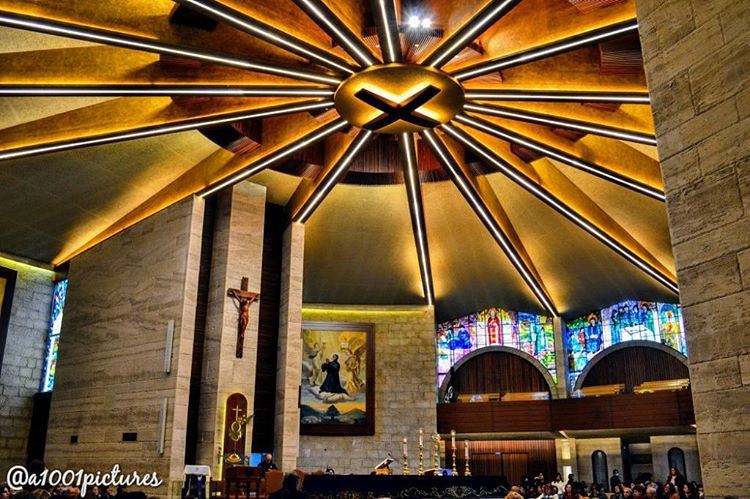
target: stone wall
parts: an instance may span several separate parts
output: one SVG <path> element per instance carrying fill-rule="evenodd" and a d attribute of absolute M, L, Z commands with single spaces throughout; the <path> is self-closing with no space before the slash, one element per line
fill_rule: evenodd
<path fill-rule="evenodd" d="M 595 451 L 600 450 L 606 453 L 607 459 L 607 481 L 611 475 L 614 469 L 618 469 L 623 477 L 623 470 L 621 450 L 621 441 L 620 437 L 610 438 L 575 439 L 575 446 L 577 458 L 577 472 L 576 479 L 584 481 L 588 484 L 593 483 L 593 476 L 592 455 Z M 608 489 L 609 485 L 607 482 L 606 486 Z"/>
<path fill-rule="evenodd" d="M 638 0 L 637 6 L 646 71 L 651 94 L 661 166 L 666 189 L 670 228 L 681 294 L 690 360 L 690 367 L 703 479 L 707 497 L 748 496 L 747 471 L 750 467 L 750 340 L 750 173 L 750 28 L 750 2 L 733 0 Z"/>
<path fill-rule="evenodd" d="M 419 427 L 423 428 L 427 436 L 436 430 L 436 406 L 434 327 L 434 312 L 432 307 L 326 306 L 321 308 L 304 307 L 302 316 L 304 321 L 327 321 L 372 323 L 375 331 L 376 391 L 375 436 L 337 437 L 300 436 L 298 467 L 305 470 L 314 470 L 332 466 L 338 474 L 369 473 L 390 452 L 399 459 L 401 454 L 400 439 L 405 436 L 409 439 L 410 457 L 410 468 L 417 469 L 416 444 Z M 399 467 L 394 466 L 396 474 Z"/>
<path fill-rule="evenodd" d="M 0 258 L 0 266 L 15 270 L 17 274 L 8 330 L 0 377 L 0 481 L 4 481 L 7 470 L 14 465 L 25 464 L 26 458 L 26 446 L 30 427 L 32 408 L 32 397 L 40 388 L 50 316 L 53 287 L 52 281 L 53 272 L 18 263 L 4 258 Z"/>
<path fill-rule="evenodd" d="M 669 469 L 668 454 L 669 450 L 675 447 L 679 448 L 683 451 L 685 459 L 685 475 L 687 480 L 702 483 L 699 454 L 698 449 L 697 440 L 694 435 L 670 435 L 668 436 L 654 436 L 650 437 L 653 471 L 655 480 L 663 481 L 668 475 Z"/>
<path fill-rule="evenodd" d="M 111 470 L 114 464 L 119 464 L 123 472 L 156 473 L 166 482 L 162 488 L 145 490 L 148 495 L 167 495 L 169 481 L 180 479 L 184 462 L 187 409 L 196 303 L 203 210 L 203 200 L 188 198 L 152 216 L 73 259 L 70 265 L 68 294 L 61 336 L 56 384 L 52 397 L 46 453 L 46 464 L 51 468 L 97 471 Z M 174 339 L 170 374 L 163 372 L 168 323 L 174 320 Z M 162 456 L 158 451 L 160 409 L 164 397 L 167 401 L 165 445 Z M 122 442 L 123 432 L 137 432 L 137 442 Z M 77 435 L 78 443 L 71 443 L 72 435 Z"/>

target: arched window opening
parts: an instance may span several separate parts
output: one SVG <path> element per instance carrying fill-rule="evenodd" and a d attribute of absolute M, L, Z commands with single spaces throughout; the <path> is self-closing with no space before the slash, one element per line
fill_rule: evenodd
<path fill-rule="evenodd" d="M 670 469 L 673 467 L 684 477 L 686 476 L 686 471 L 685 458 L 683 450 L 677 447 L 674 447 L 669 450 L 667 454 L 668 462 Z"/>
<path fill-rule="evenodd" d="M 607 457 L 606 453 L 601 450 L 596 450 L 591 454 L 592 466 L 593 482 L 607 487 L 608 481 L 608 474 Z"/>

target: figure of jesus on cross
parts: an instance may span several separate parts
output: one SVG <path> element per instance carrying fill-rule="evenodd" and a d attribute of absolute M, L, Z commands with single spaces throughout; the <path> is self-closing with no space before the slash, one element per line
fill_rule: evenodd
<path fill-rule="evenodd" d="M 236 358 L 243 358 L 243 353 L 244 337 L 249 321 L 249 309 L 251 304 L 259 298 L 259 293 L 248 292 L 248 283 L 249 279 L 246 277 L 242 277 L 240 289 L 232 288 L 228 289 L 228 296 L 234 299 L 236 305 L 239 313 L 238 322 L 238 332 L 236 347 Z"/>

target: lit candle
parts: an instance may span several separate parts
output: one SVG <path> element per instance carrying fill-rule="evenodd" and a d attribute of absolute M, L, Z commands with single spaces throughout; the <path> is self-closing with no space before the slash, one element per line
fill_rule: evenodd
<path fill-rule="evenodd" d="M 464 445 L 465 451 L 465 459 L 468 460 L 469 456 L 469 444 L 468 440 L 465 440 L 465 447 Z"/>
<path fill-rule="evenodd" d="M 455 438 L 456 434 L 455 430 L 451 430 L 451 446 L 455 451 Z"/>
<path fill-rule="evenodd" d="M 423 446 L 423 430 L 421 427 L 419 430 L 419 445 L 421 449 Z"/>
<path fill-rule="evenodd" d="M 403 453 L 405 457 L 407 454 L 407 439 L 405 436 L 402 441 L 403 445 Z"/>

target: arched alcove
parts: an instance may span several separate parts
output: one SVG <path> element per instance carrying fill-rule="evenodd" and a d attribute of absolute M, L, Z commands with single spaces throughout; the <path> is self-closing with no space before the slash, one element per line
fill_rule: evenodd
<path fill-rule="evenodd" d="M 464 357 L 453 366 L 453 374 L 448 374 L 441 385 L 439 393 L 441 400 L 448 386 L 453 385 L 455 393 L 482 393 L 548 391 L 555 397 L 555 383 L 549 371 L 535 358 L 519 350 L 503 346 L 494 345 L 479 349 Z"/>
<path fill-rule="evenodd" d="M 645 381 L 650 381 L 689 378 L 687 358 L 677 351 L 662 344 L 648 341 L 630 341 L 614 345 L 598 353 L 588 364 L 579 376 L 576 382 L 575 389 L 590 386 L 623 383 L 627 393 Z"/>

